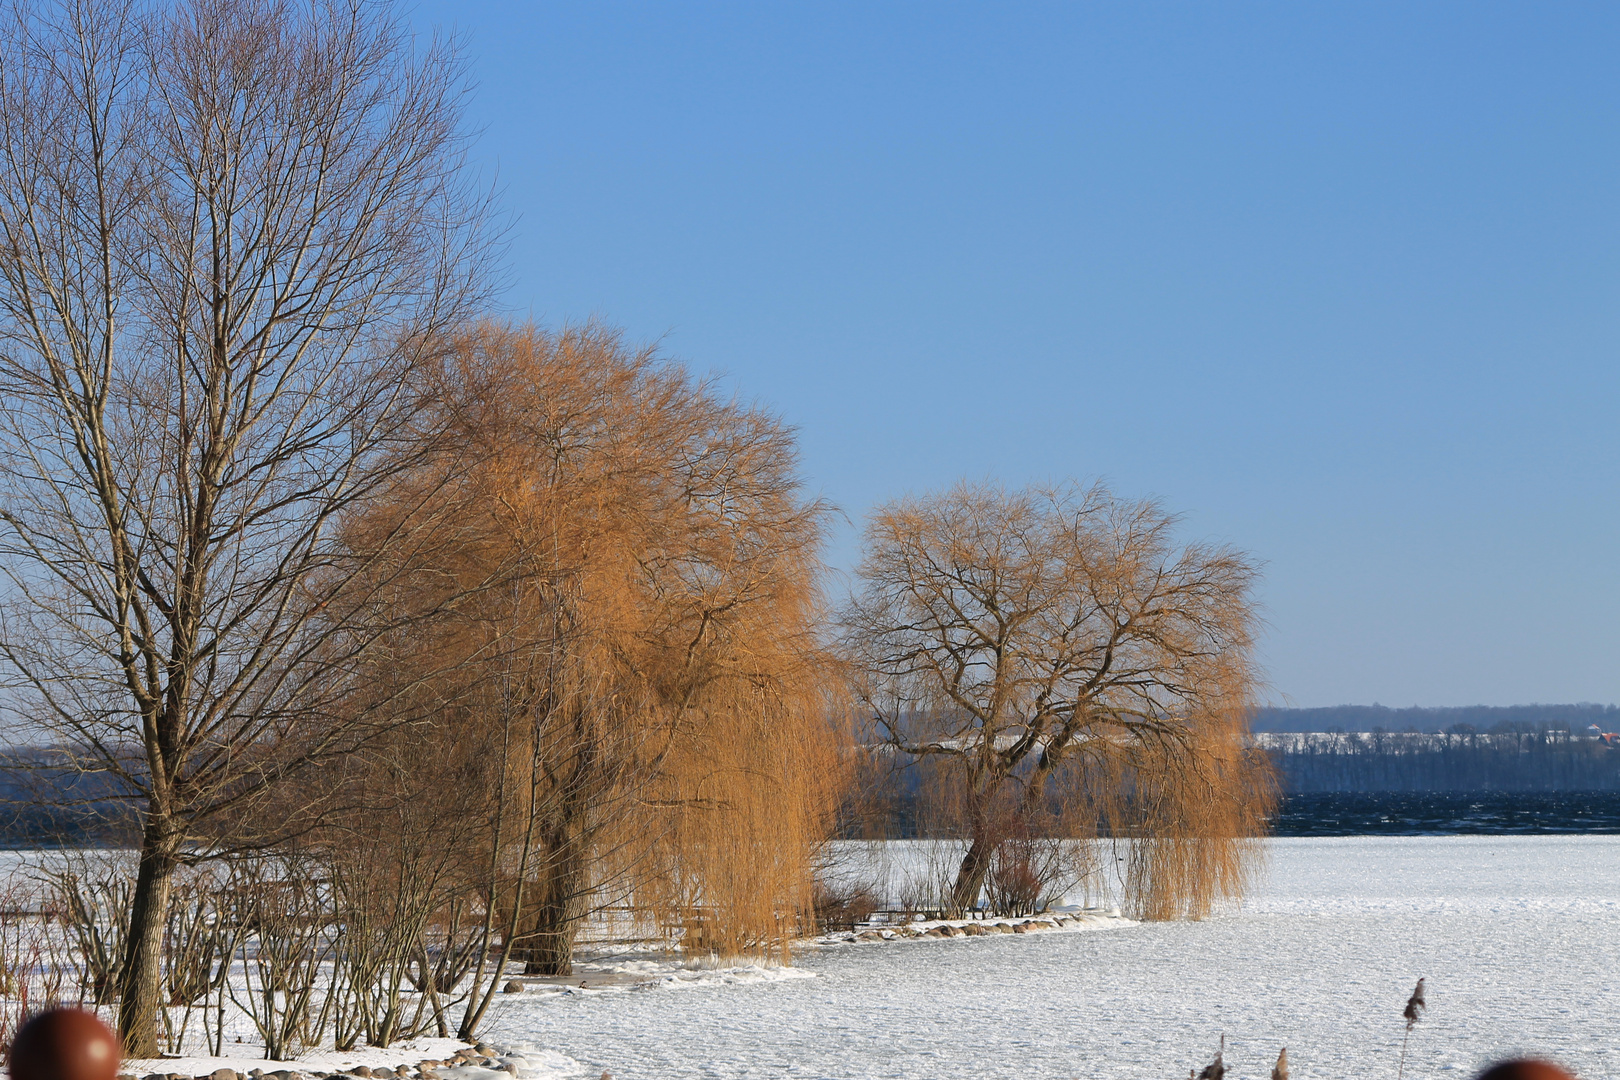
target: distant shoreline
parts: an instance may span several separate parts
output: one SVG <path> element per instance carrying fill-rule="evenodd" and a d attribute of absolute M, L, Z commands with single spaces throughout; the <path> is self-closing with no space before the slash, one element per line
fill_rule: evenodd
<path fill-rule="evenodd" d="M 1521 792 L 1485 791 L 1386 791 L 1382 792 L 1318 792 L 1285 794 L 1270 823 L 1273 837 L 1338 836 L 1519 835 L 1620 834 L 1620 791 Z"/>

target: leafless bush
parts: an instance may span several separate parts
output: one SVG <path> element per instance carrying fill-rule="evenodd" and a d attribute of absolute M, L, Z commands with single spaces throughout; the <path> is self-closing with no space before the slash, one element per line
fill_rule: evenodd
<path fill-rule="evenodd" d="M 209 865 L 177 878 L 165 932 L 165 1005 L 162 1011 L 163 1042 L 168 1053 L 180 1053 L 193 1016 L 200 1013 L 205 1041 L 213 1054 L 222 1053 L 224 1033 L 223 1014 L 229 979 L 238 944 L 247 925 L 241 910 L 241 893 L 230 886 L 228 872 Z"/>
<path fill-rule="evenodd" d="M 433 998 L 451 994 L 474 966 L 480 951 L 482 912 L 475 896 L 451 895 L 429 920 L 418 957 L 414 980 L 417 990 Z"/>
<path fill-rule="evenodd" d="M 1025 835 L 1010 838 L 1000 845 L 987 876 L 985 893 L 988 906 L 998 913 L 1008 915 L 1032 915 L 1045 910 L 1071 888 L 1079 884 L 1093 872 L 1089 846 L 1085 842 L 1046 836 Z"/>
<path fill-rule="evenodd" d="M 965 845 L 947 840 L 923 841 L 918 845 L 916 854 L 920 855 L 920 866 L 910 861 L 902 869 L 896 899 L 900 907 L 908 913 L 938 913 L 949 909 L 956 868 Z"/>
<path fill-rule="evenodd" d="M 855 925 L 867 921 L 879 905 L 870 888 L 860 884 L 839 886 L 817 883 L 813 895 L 813 911 L 818 932 L 852 929 Z"/>
<path fill-rule="evenodd" d="M 375 879 L 363 867 L 344 866 L 333 879 L 344 932 L 336 953 L 332 992 L 343 1004 L 334 1014 L 335 1043 L 338 1049 L 350 1049 L 363 1038 L 368 1045 L 385 1046 L 400 1037 L 411 1037 L 421 1032 L 425 999 L 419 997 L 414 1016 L 406 1019 L 401 994 L 418 964 L 426 918 L 412 895 L 414 885 L 402 875 Z"/>
<path fill-rule="evenodd" d="M 246 917 L 238 948 L 242 957 L 242 995 L 227 983 L 230 999 L 250 1016 L 264 1044 L 266 1058 L 285 1060 L 318 1041 L 313 1006 L 322 971 L 329 919 L 322 897 L 322 885 L 303 863 L 290 859 L 256 860 L 238 866 L 232 883 Z"/>
<path fill-rule="evenodd" d="M 63 1001 L 64 950 L 60 937 L 53 929 L 58 917 L 49 897 L 32 890 L 13 885 L 0 892 L 0 1059 L 6 1054 L 17 1030 L 33 1013 L 56 1005 Z"/>
<path fill-rule="evenodd" d="M 132 883 L 115 866 L 93 867 L 83 858 L 65 870 L 49 871 L 45 875 L 54 908 L 58 911 L 71 948 L 67 952 L 68 963 L 76 970 L 76 981 L 81 989 L 81 999 L 96 1008 L 115 1002 L 129 923 Z"/>

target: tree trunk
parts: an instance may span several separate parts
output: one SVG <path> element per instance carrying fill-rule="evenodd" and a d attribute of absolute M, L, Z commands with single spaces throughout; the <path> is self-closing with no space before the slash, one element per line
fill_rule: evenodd
<path fill-rule="evenodd" d="M 159 1051 L 157 1018 L 162 1002 L 162 950 L 178 848 L 177 840 L 151 818 L 143 834 L 137 877 L 131 901 L 130 922 L 120 980 L 118 1031 L 126 1058 L 157 1058 Z"/>
<path fill-rule="evenodd" d="M 959 916 L 972 907 L 977 902 L 996 850 L 1001 842 L 984 831 L 978 831 L 963 858 L 952 891 L 951 902 L 952 914 Z"/>
<path fill-rule="evenodd" d="M 517 952 L 525 962 L 524 973 L 529 975 L 566 976 L 572 974 L 575 933 L 580 919 L 585 888 L 585 861 L 575 830 L 563 826 L 550 838 L 549 853 L 534 900 L 533 916 L 525 933 L 525 942 Z"/>
<path fill-rule="evenodd" d="M 558 906 L 548 902 L 540 907 L 536 914 L 534 939 L 522 949 L 525 961 L 524 974 L 529 975 L 554 976 L 569 976 L 573 970 L 573 924 Z"/>

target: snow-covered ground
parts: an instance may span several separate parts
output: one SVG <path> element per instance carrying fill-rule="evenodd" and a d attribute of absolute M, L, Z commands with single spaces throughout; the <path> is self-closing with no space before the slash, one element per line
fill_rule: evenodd
<path fill-rule="evenodd" d="M 798 964 L 817 978 L 735 977 L 633 990 L 511 995 L 500 998 L 486 1035 L 493 1043 L 547 1046 L 578 1060 L 590 1076 L 609 1069 L 620 1080 L 678 1077 L 979 1078 L 1173 1078 L 1205 1063 L 1224 1031 L 1228 1065 L 1241 1080 L 1266 1077 L 1279 1047 L 1287 1045 L 1294 1077 L 1394 1077 L 1404 1028 L 1399 1013 L 1418 976 L 1427 976 L 1429 1012 L 1412 1036 L 1406 1075 L 1463 1079 L 1492 1056 L 1526 1051 L 1558 1057 L 1588 1080 L 1620 1074 L 1620 836 L 1368 837 L 1272 840 L 1268 872 L 1244 908 L 1198 923 L 1118 925 L 1111 930 L 863 944 L 802 952 Z"/>
<path fill-rule="evenodd" d="M 1406 1076 L 1464 1080 L 1493 1056 L 1525 1052 L 1560 1058 L 1588 1080 L 1620 1073 L 1620 836 L 1282 838 L 1268 843 L 1268 868 L 1245 905 L 1200 923 L 1136 924 L 1107 912 L 1110 894 L 1076 890 L 1063 900 L 1102 906 L 1040 933 L 806 945 L 792 967 L 692 967 L 643 951 L 592 960 L 571 980 L 525 980 L 526 992 L 497 996 L 484 1038 L 521 1056 L 520 1078 L 595 1077 L 606 1069 L 620 1080 L 684 1077 L 969 1078 L 1167 1080 L 1205 1063 L 1223 1032 L 1234 1080 L 1264 1080 L 1279 1047 L 1287 1045 L 1294 1078 L 1394 1077 L 1403 1033 L 1400 1011 L 1417 977 L 1427 976 L 1429 1011 L 1412 1036 Z M 926 845 L 847 845 L 838 852 L 844 872 L 897 896 L 950 861 Z M 439 1039 L 389 1049 L 314 1053 L 296 1065 L 306 1071 L 444 1058 L 453 1045 Z M 274 1068 L 258 1059 L 250 1040 L 230 1047 L 244 1057 L 140 1064 L 194 1075 L 218 1068 Z M 482 1070 L 449 1070 L 450 1080 L 502 1080 Z"/>

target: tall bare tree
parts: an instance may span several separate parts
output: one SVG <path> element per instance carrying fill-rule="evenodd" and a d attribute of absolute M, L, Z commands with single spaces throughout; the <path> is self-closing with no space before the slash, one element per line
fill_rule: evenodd
<path fill-rule="evenodd" d="M 463 67 L 446 41 L 417 42 L 394 7 L 370 0 L 185 0 L 152 8 L 116 0 L 65 0 L 41 9 L 10 5 L 0 32 L 0 505 L 4 654 L 12 703 L 85 767 L 115 776 L 140 816 L 140 860 L 121 984 L 119 1026 L 129 1055 L 155 1055 L 162 934 L 173 872 L 211 821 L 234 814 L 304 765 L 353 747 L 373 713 L 348 707 L 356 664 L 387 635 L 377 567 L 414 539 L 397 533 L 369 552 L 338 541 L 341 519 L 391 477 L 418 465 L 425 370 L 443 336 L 477 305 L 487 255 L 486 206 L 463 172 Z"/>
<path fill-rule="evenodd" d="M 1100 816 L 1141 838 L 1134 861 L 1146 914 L 1203 909 L 1211 898 L 1240 885 L 1244 837 L 1257 827 L 1269 793 L 1263 763 L 1240 742 L 1257 675 L 1252 658 L 1254 565 L 1239 552 L 1195 544 L 1177 549 L 1172 540 L 1173 519 L 1153 503 L 1122 501 L 1101 487 L 1010 490 L 991 484 L 961 484 L 943 493 L 899 500 L 876 509 L 868 526 L 858 594 L 843 613 L 844 640 L 861 674 L 861 696 L 880 741 L 906 754 L 941 764 L 967 846 L 948 899 L 958 911 L 976 903 L 998 855 L 1033 831 L 1085 828 Z"/>

